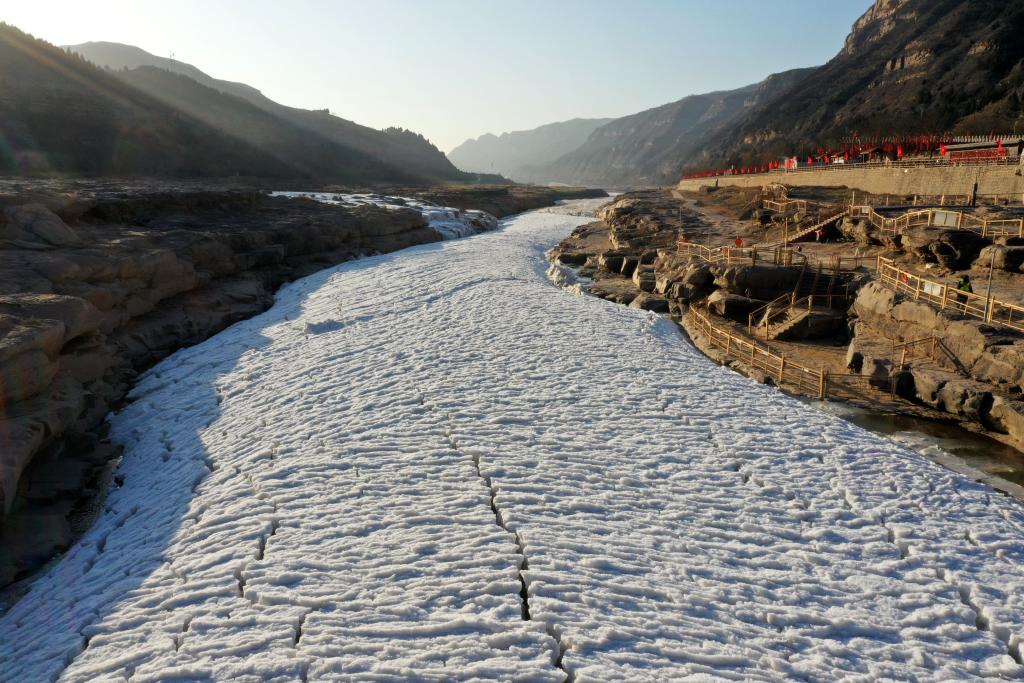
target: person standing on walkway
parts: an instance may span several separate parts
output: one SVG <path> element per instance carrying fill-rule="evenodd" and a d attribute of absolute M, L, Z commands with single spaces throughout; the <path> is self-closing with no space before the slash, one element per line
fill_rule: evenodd
<path fill-rule="evenodd" d="M 742 237 L 738 236 L 737 236 L 734 241 L 735 247 L 740 249 L 743 245 L 743 241 Z"/>
<path fill-rule="evenodd" d="M 965 274 L 961 276 L 961 277 L 957 284 L 957 289 L 960 293 L 957 295 L 957 299 L 961 304 L 966 304 L 968 298 L 965 293 L 973 294 L 973 288 L 970 280 L 970 276 Z"/>

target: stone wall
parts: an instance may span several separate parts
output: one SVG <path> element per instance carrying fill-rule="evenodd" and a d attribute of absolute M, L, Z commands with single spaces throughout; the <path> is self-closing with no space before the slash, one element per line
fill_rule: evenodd
<path fill-rule="evenodd" d="M 917 195 L 970 195 L 976 181 L 979 194 L 1012 196 L 1018 200 L 1024 199 L 1024 177 L 1018 174 L 1019 166 L 980 166 L 852 169 L 846 168 L 823 169 L 818 171 L 778 172 L 767 174 L 683 180 L 678 183 L 678 189 L 694 191 L 705 185 L 713 185 L 717 181 L 720 186 L 759 187 L 769 183 L 780 183 L 792 186 L 818 186 L 843 187 L 874 194 Z"/>

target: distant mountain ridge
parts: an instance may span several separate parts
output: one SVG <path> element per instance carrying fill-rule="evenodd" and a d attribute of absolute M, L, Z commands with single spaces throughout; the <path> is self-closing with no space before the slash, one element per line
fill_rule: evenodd
<path fill-rule="evenodd" d="M 0 175 L 31 175 L 195 177 L 255 177 L 307 183 L 381 184 L 394 183 L 426 184 L 470 179 L 422 136 L 402 129 L 374 130 L 328 114 L 285 107 L 266 98 L 256 88 L 211 78 L 193 66 L 154 56 L 130 46 L 96 42 L 79 47 L 111 68 L 101 68 L 77 53 L 56 47 L 0 22 L 0 141 Z"/>
<path fill-rule="evenodd" d="M 149 66 L 181 75 L 222 93 L 239 97 L 253 105 L 315 136 L 358 150 L 390 164 L 411 177 L 419 176 L 431 180 L 465 180 L 469 177 L 457 169 L 438 149 L 419 134 L 393 127 L 382 131 L 363 126 L 333 115 L 326 110 L 306 110 L 282 105 L 268 98 L 255 88 L 244 84 L 213 78 L 192 65 L 175 60 L 155 56 L 137 47 L 117 43 L 94 42 L 71 46 L 66 48 L 101 66 L 111 69 L 152 94 L 159 95 L 160 83 L 151 83 L 159 77 L 151 73 L 149 78 L 129 75 L 131 71 L 139 67 Z M 120 73 L 127 68 L 129 74 Z"/>
<path fill-rule="evenodd" d="M 680 175 L 686 163 L 708 138 L 726 127 L 749 109 L 790 90 L 813 72 L 814 68 L 792 70 L 770 76 L 762 82 L 731 90 L 689 96 L 674 102 L 614 120 L 594 130 L 583 145 L 557 159 L 534 168 L 530 180 L 616 187 L 660 185 L 674 182 Z"/>
<path fill-rule="evenodd" d="M 577 148 L 554 160 L 519 161 L 529 181 L 624 187 L 659 185 L 675 182 L 685 171 L 757 164 L 786 155 L 806 153 L 835 144 L 854 133 L 880 135 L 953 132 L 1024 131 L 1024 0 L 877 0 L 854 23 L 840 51 L 824 65 L 774 74 L 759 83 L 734 90 L 697 95 L 614 120 L 598 128 Z"/>
<path fill-rule="evenodd" d="M 596 128 L 610 122 L 610 118 L 587 119 L 578 118 L 545 125 L 531 130 L 508 132 L 500 135 L 486 134 L 466 141 L 448 153 L 448 158 L 463 171 L 499 173 L 517 181 L 529 182 L 535 174 L 535 167 L 549 163 L 561 156 L 578 148 Z"/>
<path fill-rule="evenodd" d="M 259 90 L 246 84 L 222 80 L 211 77 L 196 67 L 172 58 L 159 57 L 135 46 L 112 42 L 95 41 L 74 45 L 66 45 L 62 47 L 81 56 L 99 66 L 115 70 L 130 70 L 147 66 L 155 67 L 190 78 L 201 84 L 228 94 L 236 95 L 252 101 L 264 97 Z"/>

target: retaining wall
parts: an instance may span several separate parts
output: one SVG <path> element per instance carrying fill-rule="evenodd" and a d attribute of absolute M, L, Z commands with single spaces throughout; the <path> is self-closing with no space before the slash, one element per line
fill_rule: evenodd
<path fill-rule="evenodd" d="M 813 171 L 783 171 L 747 176 L 728 176 L 683 180 L 678 183 L 678 189 L 695 190 L 701 186 L 718 184 L 722 186 L 759 187 L 772 182 L 795 186 L 820 186 L 843 187 L 875 194 L 934 195 L 969 195 L 977 181 L 979 194 L 1013 196 L 1019 200 L 1024 200 L 1024 177 L 1018 174 L 1020 167 L 1015 165 L 978 166 L 848 169 L 824 169 Z"/>

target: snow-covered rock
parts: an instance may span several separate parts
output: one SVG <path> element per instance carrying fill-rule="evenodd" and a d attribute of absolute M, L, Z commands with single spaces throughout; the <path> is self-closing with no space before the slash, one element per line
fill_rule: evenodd
<path fill-rule="evenodd" d="M 274 196 L 305 197 L 326 203 L 350 206 L 360 206 L 368 204 L 391 209 L 405 208 L 419 210 L 431 227 L 440 234 L 443 239 L 453 239 L 470 236 L 495 229 L 498 225 L 498 220 L 490 214 L 483 211 L 473 210 L 466 210 L 450 207 L 441 207 L 426 201 L 402 197 L 369 193 L 346 194 L 342 193 L 308 192 L 273 192 Z"/>
<path fill-rule="evenodd" d="M 113 433 L 127 445 L 120 478 L 98 523 L 0 621 L 0 676 L 4 681 L 193 680 L 563 680 L 568 671 L 578 680 L 938 680 L 1021 677 L 1020 639 L 1024 632 L 1024 512 L 1019 504 L 888 441 L 715 365 L 686 343 L 669 321 L 654 314 L 568 293 L 548 280 L 544 252 L 582 221 L 563 211 L 521 214 L 498 232 L 344 264 L 286 286 L 273 309 L 165 360 L 141 378 L 131 404 L 113 418 Z"/>

